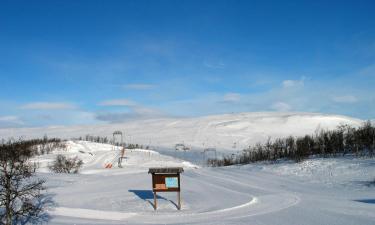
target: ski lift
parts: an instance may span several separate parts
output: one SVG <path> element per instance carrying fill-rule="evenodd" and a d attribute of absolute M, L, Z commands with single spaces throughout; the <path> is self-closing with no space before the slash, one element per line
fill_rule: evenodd
<path fill-rule="evenodd" d="M 125 157 L 125 152 L 126 150 L 125 145 L 124 145 L 121 150 L 118 156 L 118 167 L 121 168 L 122 168 L 122 163 L 123 159 L 125 159 L 126 161 L 127 157 Z"/>
<path fill-rule="evenodd" d="M 113 144 L 117 146 L 118 146 L 123 143 L 123 135 L 121 131 L 114 131 L 113 134 Z"/>
<path fill-rule="evenodd" d="M 120 168 L 122 168 L 122 160 L 125 159 L 126 159 L 125 154 L 125 146 L 123 143 L 123 134 L 122 132 L 117 130 L 113 132 L 113 145 L 112 150 L 115 150 L 113 151 L 120 149 L 117 147 L 122 146 L 123 146 L 116 156 L 115 157 L 110 163 L 105 164 L 105 168 L 112 168 L 113 164 L 117 161 L 119 169 Z"/>
<path fill-rule="evenodd" d="M 175 149 L 176 151 L 180 151 L 185 150 L 186 146 L 183 144 L 179 143 L 175 145 Z"/>

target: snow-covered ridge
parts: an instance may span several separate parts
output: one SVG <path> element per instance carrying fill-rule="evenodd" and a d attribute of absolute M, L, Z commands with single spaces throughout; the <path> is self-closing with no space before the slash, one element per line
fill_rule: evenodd
<path fill-rule="evenodd" d="M 339 125 L 346 124 L 354 126 L 359 126 L 363 121 L 358 119 L 340 115 L 334 115 L 314 113 L 270 112 L 253 112 L 251 113 L 244 113 L 217 115 L 203 117 L 189 118 L 168 118 L 132 121 L 115 124 L 108 124 L 84 126 L 67 126 L 55 127 L 0 129 L 0 138 L 17 137 L 22 136 L 26 138 L 40 137 L 46 134 L 51 137 L 72 138 L 86 135 L 86 134 L 112 137 L 112 132 L 116 130 L 122 131 L 125 135 L 125 142 L 168 148 L 173 148 L 176 143 L 182 143 L 194 149 L 199 148 L 214 147 L 221 149 L 238 151 L 248 146 L 260 141 L 264 141 L 269 137 L 273 138 L 289 136 L 290 135 L 297 136 L 314 133 L 318 129 L 334 129 Z"/>

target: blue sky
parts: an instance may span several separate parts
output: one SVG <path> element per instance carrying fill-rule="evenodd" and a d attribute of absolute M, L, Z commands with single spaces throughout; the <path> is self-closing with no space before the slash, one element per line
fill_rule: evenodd
<path fill-rule="evenodd" d="M 185 117 L 237 112 L 266 111 L 295 111 L 340 114 L 366 119 L 375 118 L 375 1 L 113 1 L 0 1 L 0 127 L 18 127 L 104 123 L 136 119 L 170 116 Z"/>

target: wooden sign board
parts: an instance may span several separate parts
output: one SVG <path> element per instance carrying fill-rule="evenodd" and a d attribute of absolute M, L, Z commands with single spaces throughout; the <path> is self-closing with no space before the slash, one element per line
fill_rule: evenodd
<path fill-rule="evenodd" d="M 180 181 L 180 175 L 178 174 L 152 174 L 153 178 L 153 191 L 158 192 L 176 192 L 180 191 L 180 185 L 179 187 Z"/>
<path fill-rule="evenodd" d="M 178 167 L 175 168 L 150 168 L 148 172 L 152 174 L 152 185 L 154 196 L 154 208 L 156 211 L 157 207 L 157 203 L 156 192 L 177 192 L 178 194 L 178 209 L 181 209 L 180 192 L 181 189 L 180 184 L 180 173 L 182 173 L 184 168 Z"/>

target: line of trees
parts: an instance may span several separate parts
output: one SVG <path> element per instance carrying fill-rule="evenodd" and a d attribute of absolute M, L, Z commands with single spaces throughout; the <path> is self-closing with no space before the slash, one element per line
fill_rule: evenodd
<path fill-rule="evenodd" d="M 109 144 L 115 145 L 114 141 L 110 139 L 107 137 L 95 136 L 91 135 L 87 135 L 83 137 L 82 136 L 75 140 L 85 141 L 96 142 L 96 143 Z M 144 146 L 140 144 L 136 144 L 126 143 L 128 144 L 124 144 L 127 149 L 135 149 L 140 148 L 141 150 Z M 150 148 L 148 147 L 150 146 L 146 146 L 146 149 Z"/>
<path fill-rule="evenodd" d="M 342 125 L 334 130 L 321 130 L 312 135 L 306 135 L 303 137 L 295 137 L 291 136 L 286 138 L 280 138 L 273 140 L 269 139 L 264 143 L 259 143 L 244 150 L 238 155 L 226 156 L 220 159 L 209 159 L 207 162 L 209 166 L 227 166 L 237 164 L 246 164 L 261 161 L 274 161 L 280 159 L 289 159 L 298 162 L 302 161 L 311 156 L 328 157 L 344 156 L 348 154 L 351 154 L 357 157 L 364 156 L 372 157 L 374 155 L 375 147 L 375 127 L 369 120 L 361 126 L 357 128 L 347 125 Z"/>
<path fill-rule="evenodd" d="M 91 135 L 87 135 L 83 137 L 82 136 L 77 139 L 81 141 L 84 140 L 82 141 L 87 141 L 99 143 L 112 144 L 111 140 L 107 137 L 95 136 Z"/>
<path fill-rule="evenodd" d="M 61 139 L 55 138 L 49 138 L 46 136 L 42 137 L 44 138 L 36 139 L 24 140 L 20 139 L 16 140 L 13 139 L 7 140 L 2 139 L 0 145 L 3 146 L 8 145 L 11 143 L 17 143 L 23 147 L 29 150 L 33 156 L 39 155 L 48 154 L 54 150 L 59 148 L 60 149 L 66 149 L 66 144 Z"/>

